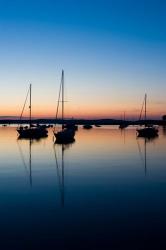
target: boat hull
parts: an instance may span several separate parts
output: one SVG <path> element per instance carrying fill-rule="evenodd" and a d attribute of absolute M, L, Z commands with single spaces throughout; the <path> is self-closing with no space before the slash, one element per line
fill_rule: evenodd
<path fill-rule="evenodd" d="M 92 129 L 93 127 L 93 126 L 89 124 L 87 124 L 83 125 L 83 128 L 86 129 Z"/>
<path fill-rule="evenodd" d="M 137 129 L 138 137 L 140 137 L 153 138 L 158 136 L 158 129 L 153 127 L 147 127 L 143 128 Z"/>
<path fill-rule="evenodd" d="M 49 136 L 48 135 L 48 131 L 46 129 L 42 128 L 19 128 L 18 130 L 17 128 L 18 135 L 19 133 L 19 138 L 26 138 L 37 139 L 45 137 Z"/>
<path fill-rule="evenodd" d="M 60 144 L 64 144 L 71 143 L 75 141 L 74 137 L 75 135 L 75 131 L 71 129 L 65 129 L 56 133 L 54 133 L 54 135 L 56 139 L 56 143 Z"/>
<path fill-rule="evenodd" d="M 119 125 L 119 129 L 124 129 L 128 127 L 128 124 L 123 123 Z"/>
<path fill-rule="evenodd" d="M 78 126 L 74 124 L 65 124 L 64 127 L 66 129 L 70 129 L 76 131 L 78 130 Z"/>

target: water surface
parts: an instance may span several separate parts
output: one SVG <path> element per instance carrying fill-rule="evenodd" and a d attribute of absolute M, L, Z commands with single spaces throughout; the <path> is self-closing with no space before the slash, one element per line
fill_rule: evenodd
<path fill-rule="evenodd" d="M 165 151 L 166 145 L 166 130 L 160 127 L 160 137 L 150 141 L 136 138 L 136 128 L 128 128 L 120 131 L 117 127 L 106 126 L 89 130 L 80 128 L 76 135 L 75 143 L 65 146 L 54 144 L 52 131 L 50 129 L 48 138 L 37 140 L 17 140 L 16 127 L 0 127 L 0 236 L 0 243 L 1 249 L 39 249 L 43 248 L 50 249 L 123 249 L 165 249 L 166 245 L 166 172 L 166 155 Z"/>

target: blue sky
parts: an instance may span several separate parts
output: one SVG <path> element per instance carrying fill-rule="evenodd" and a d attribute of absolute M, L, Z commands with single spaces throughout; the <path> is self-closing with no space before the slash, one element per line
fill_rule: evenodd
<path fill-rule="evenodd" d="M 33 84 L 33 115 L 54 116 L 60 80 L 61 68 L 65 70 L 66 99 L 70 102 L 66 103 L 66 115 L 78 117 L 120 117 L 125 109 L 127 117 L 138 117 L 144 93 L 148 92 L 148 106 L 149 116 L 160 116 L 166 112 L 166 103 L 165 99 L 166 87 L 165 81 L 166 75 L 165 71 L 166 59 L 166 1 L 155 0 L 133 1 L 126 0 L 94 1 L 68 1 L 63 0 L 59 1 L 43 0 L 38 1 L 0 0 L 0 83 L 1 89 L 0 108 L 0 115 L 19 115 L 29 83 Z"/>

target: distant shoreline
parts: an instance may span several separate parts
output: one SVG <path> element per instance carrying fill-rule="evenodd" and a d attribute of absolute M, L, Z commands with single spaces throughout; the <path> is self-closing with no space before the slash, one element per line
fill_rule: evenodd
<path fill-rule="evenodd" d="M 82 125 L 86 124 L 95 125 L 118 125 L 123 124 L 125 123 L 127 125 L 142 125 L 146 122 L 144 120 L 138 121 L 127 121 L 111 119 L 68 119 L 64 120 L 65 125 L 66 124 L 71 124 Z M 60 119 L 54 120 L 56 119 L 32 119 L 32 122 L 36 124 L 62 124 L 62 120 Z M 26 119 L 22 120 L 14 119 L 2 119 L 1 121 L 0 119 L 0 124 L 4 124 L 8 125 L 13 124 L 27 124 L 28 122 L 28 120 Z M 161 125 L 166 126 L 166 121 L 160 120 L 147 120 L 146 123 L 148 124 L 157 125 Z"/>

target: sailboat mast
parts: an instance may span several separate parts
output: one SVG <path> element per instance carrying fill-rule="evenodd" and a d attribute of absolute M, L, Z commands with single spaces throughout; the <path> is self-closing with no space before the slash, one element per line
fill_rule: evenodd
<path fill-rule="evenodd" d="M 30 108 L 29 119 L 29 124 L 31 128 L 31 87 L 32 87 L 30 83 L 30 103 L 29 110 Z"/>
<path fill-rule="evenodd" d="M 62 70 L 62 130 L 64 127 L 64 123 L 63 125 L 64 121 L 64 70 Z"/>

